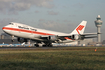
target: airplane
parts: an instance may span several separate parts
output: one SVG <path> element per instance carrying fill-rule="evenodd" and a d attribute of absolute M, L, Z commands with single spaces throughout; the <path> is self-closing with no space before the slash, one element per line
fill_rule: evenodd
<path fill-rule="evenodd" d="M 92 35 L 97 35 L 97 33 L 84 33 L 85 28 L 87 23 L 87 21 L 83 21 L 70 33 L 65 33 L 53 31 L 42 29 L 36 28 L 23 24 L 14 22 L 10 22 L 9 25 L 4 26 L 2 29 L 4 32 L 10 35 L 11 35 L 12 39 L 11 41 L 13 41 L 13 38 L 16 37 L 17 37 L 17 40 L 22 43 L 25 42 L 27 42 L 27 40 L 31 40 L 35 42 L 34 46 L 35 45 L 37 47 L 39 47 L 39 44 L 43 44 L 42 43 L 44 44 L 41 46 L 46 47 L 51 47 L 53 46 L 52 43 L 67 43 L 77 41 L 83 40 L 87 38 L 94 38 L 97 36 L 89 36 Z"/>

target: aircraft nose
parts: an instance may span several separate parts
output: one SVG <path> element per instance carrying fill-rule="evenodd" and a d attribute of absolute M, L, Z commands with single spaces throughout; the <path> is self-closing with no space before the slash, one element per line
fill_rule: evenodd
<path fill-rule="evenodd" d="M 2 29 L 5 33 L 6 32 L 7 28 L 5 25 Z"/>
<path fill-rule="evenodd" d="M 6 27 L 2 27 L 2 30 L 6 29 L 4 28 Z"/>
<path fill-rule="evenodd" d="M 3 27 L 2 30 L 5 31 L 5 27 Z"/>

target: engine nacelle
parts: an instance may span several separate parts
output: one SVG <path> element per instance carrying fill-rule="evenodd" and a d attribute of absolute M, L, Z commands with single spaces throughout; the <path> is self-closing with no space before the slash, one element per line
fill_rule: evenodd
<path fill-rule="evenodd" d="M 22 42 L 27 42 L 27 39 L 23 38 L 18 38 L 18 40 L 17 38 L 18 42 L 24 43 Z"/>
<path fill-rule="evenodd" d="M 49 35 L 48 40 L 54 41 L 57 40 L 57 36 L 53 35 L 51 36 L 50 37 Z"/>
<path fill-rule="evenodd" d="M 79 40 L 84 40 L 84 37 L 86 36 L 78 35 L 72 35 L 72 39 Z"/>
<path fill-rule="evenodd" d="M 72 39 L 79 40 L 80 36 L 81 35 L 72 35 Z"/>

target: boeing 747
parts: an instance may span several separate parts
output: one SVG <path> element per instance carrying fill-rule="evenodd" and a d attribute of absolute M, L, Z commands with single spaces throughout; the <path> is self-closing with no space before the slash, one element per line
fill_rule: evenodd
<path fill-rule="evenodd" d="M 97 35 L 97 33 L 84 33 L 85 28 L 87 23 L 87 21 L 82 21 L 72 32 L 67 34 L 68 33 L 57 32 L 43 29 L 35 28 L 24 24 L 18 23 L 13 22 L 9 23 L 9 25 L 3 27 L 2 30 L 6 33 L 12 36 L 13 37 L 17 37 L 17 40 L 20 42 L 27 42 L 27 40 L 31 40 L 35 42 L 35 46 L 38 47 L 39 47 L 39 44 L 42 43 L 43 43 L 43 47 L 47 46 L 50 47 L 52 46 L 52 43 L 67 43 L 76 41 L 83 40 L 86 38 L 93 38 L 97 36 L 88 36 L 91 35 Z"/>

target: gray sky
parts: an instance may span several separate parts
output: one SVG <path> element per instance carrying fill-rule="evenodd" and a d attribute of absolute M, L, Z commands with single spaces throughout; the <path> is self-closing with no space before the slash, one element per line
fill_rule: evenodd
<path fill-rule="evenodd" d="M 105 4 L 105 0 L 0 0 L 0 30 L 1 28 L 0 33 L 3 33 L 2 28 L 2 27 L 6 25 L 10 22 L 17 22 L 29 25 L 35 27 L 36 27 L 58 31 L 68 33 L 70 33 L 82 20 L 86 20 L 88 22 L 86 27 L 85 32 L 86 33 L 96 32 L 97 30 L 97 29 L 94 22 L 96 19 L 97 15 L 100 15 L 103 22 L 101 29 L 102 35 L 102 40 L 105 40 L 105 23 L 104 24 L 105 20 L 105 8 L 104 10 Z"/>

